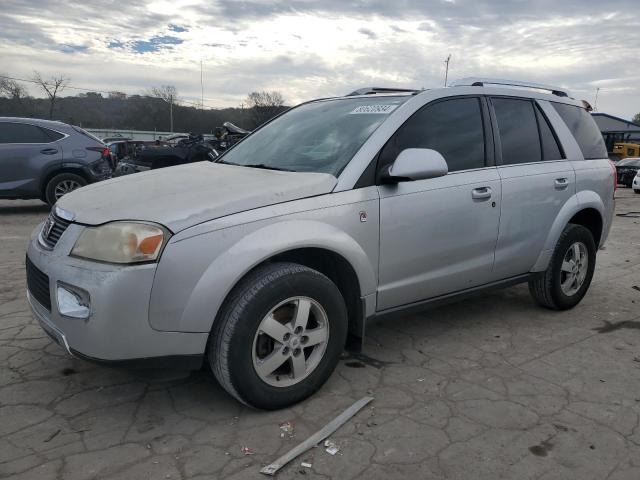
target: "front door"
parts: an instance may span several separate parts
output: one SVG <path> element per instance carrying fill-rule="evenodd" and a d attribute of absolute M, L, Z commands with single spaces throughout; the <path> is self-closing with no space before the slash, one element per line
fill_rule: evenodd
<path fill-rule="evenodd" d="M 501 196 L 501 183 L 496 167 L 492 165 L 493 144 L 491 138 L 485 136 L 485 131 L 490 132 L 484 100 L 478 97 L 457 97 L 428 104 L 410 118 L 394 135 L 380 153 L 379 169 L 394 161 L 399 152 L 407 148 L 431 148 L 442 154 L 448 164 L 449 174 L 444 177 L 379 186 L 380 196 L 380 258 L 377 309 L 383 310 L 458 291 L 491 282 L 498 228 Z"/>

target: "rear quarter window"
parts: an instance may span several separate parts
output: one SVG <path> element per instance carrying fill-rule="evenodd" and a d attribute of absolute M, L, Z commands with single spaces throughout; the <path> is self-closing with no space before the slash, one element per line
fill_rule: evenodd
<path fill-rule="evenodd" d="M 577 142 L 585 159 L 607 159 L 608 155 L 602 135 L 591 115 L 583 108 L 571 105 L 552 102 L 552 104 L 573 135 Z"/>

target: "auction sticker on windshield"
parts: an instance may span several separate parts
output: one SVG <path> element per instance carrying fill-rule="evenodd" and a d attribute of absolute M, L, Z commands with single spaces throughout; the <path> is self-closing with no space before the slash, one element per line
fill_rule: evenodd
<path fill-rule="evenodd" d="M 388 114 L 392 112 L 398 105 L 389 105 L 379 104 L 377 105 L 362 105 L 355 108 L 350 114 Z"/>

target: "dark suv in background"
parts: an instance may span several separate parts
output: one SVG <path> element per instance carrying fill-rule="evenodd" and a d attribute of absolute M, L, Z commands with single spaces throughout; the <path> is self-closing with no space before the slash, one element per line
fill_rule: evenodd
<path fill-rule="evenodd" d="M 15 199 L 40 199 L 52 205 L 65 194 L 87 184 L 110 178 L 113 172 L 111 166 L 109 149 L 97 138 L 80 128 L 60 122 L 26 118 L 0 117 L 0 198 Z"/>

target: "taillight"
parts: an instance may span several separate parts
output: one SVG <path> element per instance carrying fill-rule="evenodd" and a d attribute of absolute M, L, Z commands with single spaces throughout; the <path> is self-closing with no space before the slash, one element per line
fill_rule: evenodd
<path fill-rule="evenodd" d="M 612 169 L 613 175 L 614 193 L 617 191 L 617 186 L 618 182 L 617 177 L 617 169 L 615 164 L 610 159 L 609 161 Z"/>
<path fill-rule="evenodd" d="M 103 158 L 110 158 L 110 151 L 108 147 L 86 147 L 87 150 L 93 151 L 100 152 Z"/>

